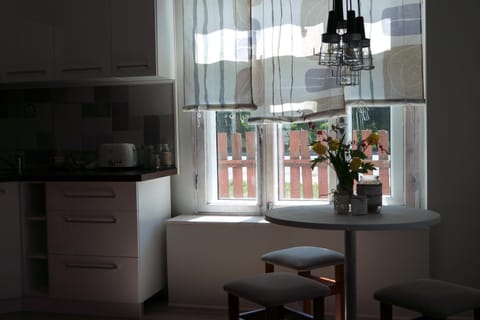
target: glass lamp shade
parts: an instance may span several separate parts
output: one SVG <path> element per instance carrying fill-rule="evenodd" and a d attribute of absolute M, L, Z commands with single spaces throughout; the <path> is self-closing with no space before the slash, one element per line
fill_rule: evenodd
<path fill-rule="evenodd" d="M 361 59 L 361 54 L 362 50 L 361 43 L 361 35 L 357 33 L 348 33 L 343 36 L 343 60 L 344 64 L 351 66 L 356 66 L 362 64 Z"/>
<path fill-rule="evenodd" d="M 341 55 L 340 36 L 337 34 L 332 34 L 326 33 L 322 35 L 322 44 L 320 50 L 319 57 L 320 55 L 319 62 L 320 65 L 331 66 L 338 66 L 341 61 Z"/>
<path fill-rule="evenodd" d="M 362 51 L 361 55 L 362 61 L 362 70 L 370 70 L 374 69 L 373 60 L 371 52 L 370 43 L 370 39 L 363 39 L 362 42 Z"/>
<path fill-rule="evenodd" d="M 337 85 L 346 86 L 354 86 L 359 84 L 360 80 L 360 71 L 358 70 L 354 70 L 348 65 L 343 64 L 345 65 L 340 65 L 337 70 L 336 78 L 337 80 Z"/>
<path fill-rule="evenodd" d="M 370 44 L 370 40 L 368 39 L 364 39 L 362 40 L 361 41 L 360 62 L 360 63 L 351 66 L 353 70 L 370 70 L 374 68 L 372 55 L 371 53 Z"/>

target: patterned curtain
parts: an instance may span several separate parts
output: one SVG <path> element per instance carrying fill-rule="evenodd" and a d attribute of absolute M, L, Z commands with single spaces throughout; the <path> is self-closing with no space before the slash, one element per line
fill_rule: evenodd
<path fill-rule="evenodd" d="M 328 13 L 331 8 L 331 0 L 183 0 L 184 32 L 185 110 L 252 110 L 250 122 L 286 121 L 296 122 L 345 114 L 345 99 L 385 100 L 390 99 L 423 99 L 421 7 L 420 0 L 361 0 L 361 12 L 365 19 L 367 36 L 371 39 L 375 69 L 371 71 L 362 71 L 361 86 L 345 87 L 338 86 L 330 68 L 318 65 L 318 57 L 313 54 L 319 50 L 322 35 L 325 31 Z"/>

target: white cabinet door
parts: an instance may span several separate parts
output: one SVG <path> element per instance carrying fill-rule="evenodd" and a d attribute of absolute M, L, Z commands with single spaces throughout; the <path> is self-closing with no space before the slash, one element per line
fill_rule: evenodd
<path fill-rule="evenodd" d="M 9 183 L 0 183 L 0 234 L 1 238 L 0 245 L 0 255 L 2 263 L 0 269 L 0 299 L 17 298 L 21 296 L 21 251 L 20 228 L 19 194 L 18 187 L 18 183 L 13 182 Z"/>
<path fill-rule="evenodd" d="M 59 79 L 100 78 L 110 75 L 110 35 L 109 0 L 56 0 L 55 7 L 55 61 L 58 80 Z"/>
<path fill-rule="evenodd" d="M 2 80 L 7 82 L 49 80 L 53 79 L 53 16 L 54 12 L 53 5 L 53 0 L 0 0 L 0 39 L 2 46 L 0 52 L 1 76 Z"/>
<path fill-rule="evenodd" d="M 115 76 L 133 76 L 156 75 L 156 34 L 155 30 L 156 26 L 155 15 L 155 0 L 113 0 L 111 3 L 111 22 L 112 44 L 112 74 Z"/>

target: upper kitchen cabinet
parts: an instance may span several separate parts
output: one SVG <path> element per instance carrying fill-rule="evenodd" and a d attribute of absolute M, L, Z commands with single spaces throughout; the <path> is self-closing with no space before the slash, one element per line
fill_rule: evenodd
<path fill-rule="evenodd" d="M 53 50 L 54 46 L 53 37 L 54 0 L 44 0 L 40 1 L 24 0 L 2 0 L 0 3 L 0 38 L 2 45 L 0 52 L 0 80 L 7 82 L 52 80 L 54 77 L 54 59 Z"/>
<path fill-rule="evenodd" d="M 152 75 L 156 75 L 156 56 L 155 39 L 156 35 L 155 5 L 155 0 L 115 0 L 111 2 L 112 61 L 112 74 L 115 76 Z"/>
<path fill-rule="evenodd" d="M 110 4 L 111 8 L 112 66 L 112 76 L 158 76 L 175 79 L 175 56 L 174 9 L 174 0 L 111 0 Z"/>
<path fill-rule="evenodd" d="M 54 31 L 55 51 L 55 68 L 57 72 L 57 78 L 60 80 L 72 80 L 90 78 L 102 78 L 110 76 L 110 29 L 109 0 L 55 0 L 55 27 Z"/>
<path fill-rule="evenodd" d="M 0 42 L 2 46 L 0 53 L 0 81 L 4 82 L 99 79 L 115 77 L 154 76 L 175 80 L 175 63 L 174 0 L 0 0 Z"/>

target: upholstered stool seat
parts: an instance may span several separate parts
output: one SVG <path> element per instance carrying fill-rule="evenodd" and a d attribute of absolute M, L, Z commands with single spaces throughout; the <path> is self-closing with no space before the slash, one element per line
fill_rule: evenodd
<path fill-rule="evenodd" d="M 299 275 L 316 280 L 323 284 L 328 286 L 331 290 L 331 295 L 336 295 L 336 320 L 343 320 L 345 316 L 344 295 L 344 255 L 339 252 L 325 248 L 312 246 L 298 246 L 278 250 L 267 253 L 260 257 L 265 263 L 265 272 L 274 272 L 274 265 L 280 266 L 295 270 Z M 326 277 L 317 277 L 312 275 L 311 271 L 320 268 L 330 266 L 335 266 L 335 278 L 333 279 Z M 303 310 L 310 313 L 311 309 L 309 300 L 305 300 Z"/>
<path fill-rule="evenodd" d="M 392 319 L 392 306 L 397 306 L 421 313 L 425 317 L 433 319 L 445 319 L 449 316 L 459 313 L 474 310 L 474 320 L 480 320 L 480 290 L 443 281 L 428 279 L 419 279 L 403 283 L 394 285 L 378 290 L 374 294 L 374 298 L 380 301 L 381 315 L 381 320 Z"/>
<path fill-rule="evenodd" d="M 286 304 L 307 299 L 313 299 L 313 319 L 319 320 L 324 318 L 324 297 L 330 293 L 330 289 L 328 287 L 310 279 L 289 273 L 281 272 L 275 272 L 255 275 L 229 282 L 224 285 L 224 289 L 228 294 L 229 320 L 239 319 L 239 298 L 243 298 L 260 305 L 266 308 L 266 319 L 282 319 L 283 309 Z"/>

